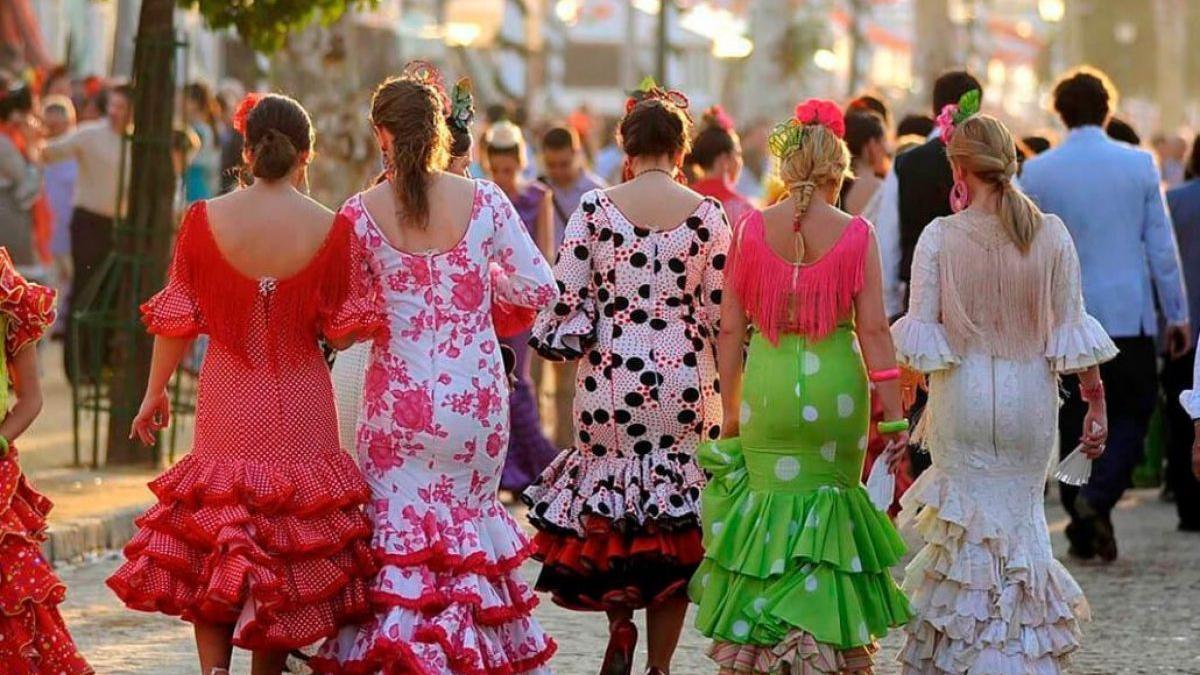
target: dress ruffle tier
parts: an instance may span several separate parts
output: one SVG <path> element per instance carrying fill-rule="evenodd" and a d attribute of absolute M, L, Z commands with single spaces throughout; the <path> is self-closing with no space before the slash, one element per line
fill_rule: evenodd
<path fill-rule="evenodd" d="M 13 449 L 8 456 L 0 460 L 0 671 L 7 675 L 40 675 L 44 673 L 84 674 L 93 672 L 78 651 L 57 610 L 65 595 L 65 588 L 39 550 L 46 527 L 45 517 L 51 508 L 50 501 L 33 490 L 22 474 L 16 460 L 16 453 Z"/>
<path fill-rule="evenodd" d="M 705 558 L 690 586 L 691 597 L 699 606 L 697 628 L 716 641 L 711 654 L 729 669 L 772 673 L 788 666 L 792 672 L 838 672 L 849 661 L 870 657 L 877 638 L 910 619 L 909 603 L 890 576 L 889 568 L 901 558 L 906 547 L 885 514 L 874 508 L 864 488 L 829 486 L 797 493 L 765 492 L 751 488 L 739 438 L 701 445 L 699 462 L 713 477 L 704 494 L 704 512 L 726 514 L 725 520 L 707 520 L 704 533 Z"/>
<path fill-rule="evenodd" d="M 521 497 L 528 506 L 530 522 L 540 530 L 583 537 L 587 534 L 586 522 L 591 515 L 610 520 L 615 530 L 638 532 L 650 523 L 661 530 L 671 531 L 695 527 L 699 523 L 700 493 L 706 481 L 705 475 L 688 452 L 665 449 L 655 449 L 643 455 L 619 458 L 598 458 L 585 451 L 562 452 Z"/>
<path fill-rule="evenodd" d="M 306 463 L 269 463 L 193 452 L 149 485 L 160 501 L 137 520 L 139 531 L 125 548 L 126 562 L 107 583 L 130 608 L 175 615 L 192 622 L 235 623 L 234 643 L 246 649 L 293 649 L 331 635 L 335 627 L 369 615 L 369 585 L 376 566 L 369 547 L 371 524 L 361 507 L 371 496 L 351 458 L 339 449 L 319 454 Z"/>
<path fill-rule="evenodd" d="M 899 656 L 907 672 L 926 674 L 983 673 L 1057 675 L 1080 643 L 1079 621 L 1090 619 L 1090 612 L 1082 591 L 1063 566 L 1051 557 L 1036 559 L 1031 549 L 994 522 L 969 493 L 935 467 L 926 472 L 902 499 L 905 514 L 917 513 L 913 520 L 927 544 L 908 566 L 904 588 L 920 618 L 907 627 L 908 638 Z"/>
<path fill-rule="evenodd" d="M 362 625 L 346 628 L 327 642 L 310 664 L 317 672 L 357 674 L 414 675 L 512 675 L 540 672 L 556 651 L 556 645 L 530 617 L 539 600 L 517 571 L 532 552 L 532 545 L 503 507 L 494 500 L 481 510 L 451 509 L 436 503 L 418 506 L 396 500 L 387 513 L 378 513 L 373 546 L 382 564 L 371 598 L 375 616 Z M 389 508 L 389 502 L 378 501 L 375 508 Z"/>

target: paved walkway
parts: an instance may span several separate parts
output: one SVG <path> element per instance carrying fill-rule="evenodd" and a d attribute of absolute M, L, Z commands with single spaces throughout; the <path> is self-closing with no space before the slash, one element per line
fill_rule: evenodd
<path fill-rule="evenodd" d="M 1152 490 L 1132 493 L 1114 517 L 1122 542 L 1122 559 L 1108 567 L 1068 564 L 1091 600 L 1095 620 L 1086 629 L 1084 649 L 1071 672 L 1083 675 L 1200 673 L 1200 624 L 1195 617 L 1200 596 L 1200 535 L 1176 533 L 1173 506 L 1159 502 Z M 65 570 L 62 574 L 70 589 L 64 617 L 99 674 L 192 675 L 195 671 L 190 633 L 186 624 L 164 617 L 124 611 L 103 585 L 103 580 L 118 563 L 110 558 Z M 560 643 L 560 654 L 552 664 L 559 675 L 594 675 L 604 647 L 603 620 L 597 615 L 568 612 L 546 603 L 538 611 L 539 618 Z M 677 675 L 697 675 L 715 672 L 703 654 L 706 641 L 689 627 L 684 633 L 674 670 Z M 878 674 L 898 672 L 889 660 L 898 650 L 900 639 L 894 634 L 885 641 Z M 1052 514 L 1055 550 L 1065 551 L 1061 515 L 1055 508 Z M 248 673 L 244 654 L 239 654 L 234 673 Z M 530 563 L 524 571 L 531 578 L 537 568 Z"/>

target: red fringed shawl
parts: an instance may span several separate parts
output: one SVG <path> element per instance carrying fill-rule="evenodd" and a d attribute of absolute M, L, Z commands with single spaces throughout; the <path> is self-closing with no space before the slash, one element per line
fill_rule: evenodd
<path fill-rule="evenodd" d="M 205 202 L 199 201 L 188 210 L 179 233 L 167 287 L 144 306 L 143 310 L 152 332 L 180 337 L 190 337 L 202 332 L 241 356 L 247 357 L 246 335 L 264 283 L 274 283 L 270 301 L 270 320 L 274 326 L 312 330 L 314 340 L 320 332 L 333 340 L 366 324 L 373 329 L 384 322 L 382 315 L 366 293 L 355 303 L 355 277 L 362 275 L 365 254 L 354 235 L 352 223 L 340 213 L 320 249 L 301 270 L 286 278 L 270 281 L 248 277 L 232 266 L 219 249 L 208 221 Z M 182 301 L 190 304 L 190 316 L 184 316 L 177 305 Z M 269 330 L 268 340 L 273 342 L 280 330 Z"/>
<path fill-rule="evenodd" d="M 819 339 L 828 335 L 842 322 L 852 317 L 854 299 L 863 287 L 866 254 L 871 236 L 870 224 L 858 216 L 848 224 L 837 242 L 823 255 L 812 263 L 794 264 L 784 259 L 771 249 L 765 238 L 764 219 L 760 211 L 753 211 L 739 224 L 730 249 L 726 285 L 736 293 L 752 323 L 767 339 L 777 345 L 780 333 L 793 333 Z"/>

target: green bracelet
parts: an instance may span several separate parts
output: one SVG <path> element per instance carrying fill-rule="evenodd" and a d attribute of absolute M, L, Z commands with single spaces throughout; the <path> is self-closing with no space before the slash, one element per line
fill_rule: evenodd
<path fill-rule="evenodd" d="M 6 457 L 9 453 L 10 447 L 10 443 L 7 438 L 0 434 L 0 459 Z"/>
<path fill-rule="evenodd" d="M 877 424 L 877 429 L 879 433 L 884 434 L 900 433 L 908 430 L 910 425 L 909 420 L 902 418 L 902 419 L 891 421 L 882 421 Z"/>

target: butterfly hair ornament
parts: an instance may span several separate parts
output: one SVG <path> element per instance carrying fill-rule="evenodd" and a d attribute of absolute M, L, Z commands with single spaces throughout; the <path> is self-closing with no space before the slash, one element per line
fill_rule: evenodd
<path fill-rule="evenodd" d="M 625 113 L 629 114 L 639 103 L 649 100 L 658 100 L 672 105 L 682 111 L 689 121 L 693 121 L 689 109 L 690 102 L 686 95 L 677 90 L 661 88 L 652 77 L 646 76 L 641 82 L 637 88 L 629 93 L 625 107 Z"/>
<path fill-rule="evenodd" d="M 981 111 L 981 90 L 973 89 L 962 95 L 957 103 L 944 106 L 935 123 L 940 132 L 940 138 L 944 144 L 949 144 L 956 128 L 969 118 Z"/>
<path fill-rule="evenodd" d="M 842 111 L 834 102 L 823 99 L 808 99 L 797 106 L 793 117 L 776 125 L 768 138 L 768 146 L 772 154 L 780 160 L 784 160 L 801 146 L 808 129 L 815 126 L 820 126 L 829 130 L 839 138 L 845 138 L 845 124 Z"/>

